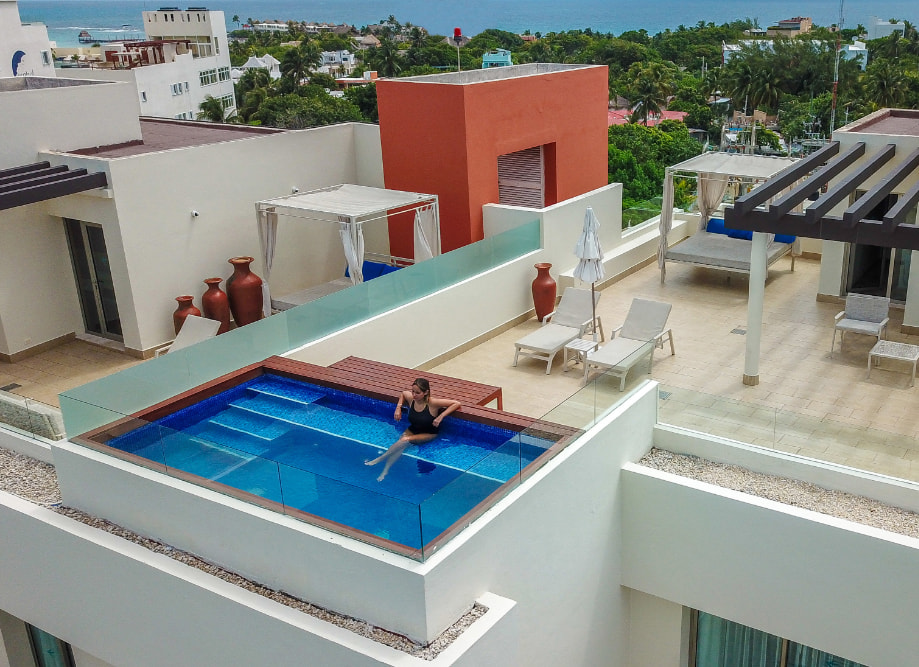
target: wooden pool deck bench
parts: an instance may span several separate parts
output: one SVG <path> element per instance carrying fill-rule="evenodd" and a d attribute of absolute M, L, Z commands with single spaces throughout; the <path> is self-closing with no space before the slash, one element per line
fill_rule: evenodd
<path fill-rule="evenodd" d="M 423 377 L 429 380 L 433 386 L 433 393 L 437 396 L 459 400 L 462 404 L 485 406 L 496 401 L 498 410 L 503 410 L 503 401 L 502 388 L 499 387 L 397 366 L 353 356 L 350 356 L 330 365 L 329 368 L 349 373 L 366 379 L 374 384 L 388 386 L 398 390 L 408 389 L 416 378 Z"/>

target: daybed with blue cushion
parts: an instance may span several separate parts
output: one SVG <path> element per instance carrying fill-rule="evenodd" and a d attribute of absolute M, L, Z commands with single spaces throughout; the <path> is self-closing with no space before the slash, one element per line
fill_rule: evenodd
<path fill-rule="evenodd" d="M 273 297 L 271 303 L 273 310 L 282 311 L 313 301 L 338 291 L 345 289 L 353 284 L 349 276 L 349 272 L 346 268 L 344 277 L 301 290 L 297 292 L 279 297 Z M 400 266 L 365 260 L 362 265 L 363 278 L 365 282 L 379 277 L 400 269 Z"/>
<path fill-rule="evenodd" d="M 723 219 L 711 218 L 705 231 L 701 231 L 668 249 L 665 256 L 667 261 L 684 263 L 702 267 L 749 274 L 752 239 L 752 231 L 726 230 Z M 767 267 L 771 265 L 783 256 L 792 252 L 795 237 L 791 236 L 776 235 L 774 240 L 767 246 Z M 793 272 L 795 259 L 793 253 L 791 257 Z"/>

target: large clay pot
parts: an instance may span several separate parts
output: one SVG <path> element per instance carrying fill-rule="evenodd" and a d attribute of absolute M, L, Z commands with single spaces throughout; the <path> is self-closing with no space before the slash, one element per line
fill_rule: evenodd
<path fill-rule="evenodd" d="M 202 296 L 202 306 L 204 317 L 217 321 L 221 323 L 217 333 L 222 334 L 229 330 L 230 326 L 230 317 L 229 300 L 227 294 L 218 287 L 223 280 L 218 277 L 203 280 L 209 286 Z"/>
<path fill-rule="evenodd" d="M 236 326 L 243 326 L 261 319 L 263 314 L 262 279 L 250 271 L 250 263 L 255 259 L 251 257 L 235 257 L 228 260 L 234 267 L 234 273 L 227 281 L 227 294 L 229 298 L 229 304 Z"/>
<path fill-rule="evenodd" d="M 549 270 L 552 265 L 549 263 L 538 263 L 533 266 L 537 269 L 537 275 L 532 284 L 532 289 L 533 299 L 537 318 L 540 322 L 550 313 L 555 310 L 557 289 L 556 282 L 550 275 Z"/>
<path fill-rule="evenodd" d="M 177 296 L 178 306 L 173 315 L 174 328 L 177 336 L 188 315 L 201 316 L 201 311 L 193 305 L 193 297 L 189 295 Z"/>

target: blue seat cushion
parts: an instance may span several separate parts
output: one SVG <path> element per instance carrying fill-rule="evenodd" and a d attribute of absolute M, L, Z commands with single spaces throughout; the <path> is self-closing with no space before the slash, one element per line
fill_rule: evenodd
<path fill-rule="evenodd" d="M 753 232 L 746 230 L 741 230 L 727 229 L 727 237 L 732 238 L 746 240 L 752 240 Z"/>
<path fill-rule="evenodd" d="M 774 242 L 781 243 L 791 244 L 796 241 L 796 237 L 792 235 L 780 235 L 776 234 L 774 238 Z"/>
<path fill-rule="evenodd" d="M 368 281 L 399 269 L 400 267 L 380 262 L 364 261 L 362 265 L 363 280 Z M 350 277 L 350 273 L 348 268 L 346 268 L 345 277 Z"/>
<path fill-rule="evenodd" d="M 711 218 L 707 223 L 706 232 L 713 233 L 726 234 L 725 224 L 725 220 L 716 218 Z"/>

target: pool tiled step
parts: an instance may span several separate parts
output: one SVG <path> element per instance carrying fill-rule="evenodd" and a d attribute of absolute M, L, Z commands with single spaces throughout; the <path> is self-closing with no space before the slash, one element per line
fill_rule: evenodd
<path fill-rule="evenodd" d="M 251 434 L 239 429 L 212 422 L 205 422 L 193 433 L 196 437 L 204 441 L 257 456 L 261 456 L 270 449 L 274 440 Z"/>
<path fill-rule="evenodd" d="M 237 430 L 250 435 L 268 440 L 272 440 L 286 433 L 292 427 L 289 423 L 248 410 L 242 409 L 235 404 L 231 404 L 227 410 L 214 416 L 208 422 L 218 424 L 224 427 Z"/>
<path fill-rule="evenodd" d="M 292 382 L 286 382 L 280 379 L 276 379 L 272 381 L 249 387 L 248 392 L 252 394 L 261 394 L 278 398 L 282 398 L 287 400 L 305 405 L 324 397 L 325 393 L 312 390 L 299 384 Z"/>
<path fill-rule="evenodd" d="M 389 446 L 401 432 L 388 423 L 380 422 L 377 418 L 346 413 L 317 404 L 299 404 L 274 396 L 260 394 L 250 398 L 234 402 L 231 406 L 240 411 L 246 411 L 254 417 L 276 420 L 289 426 L 303 426 L 336 434 L 382 447 Z"/>

